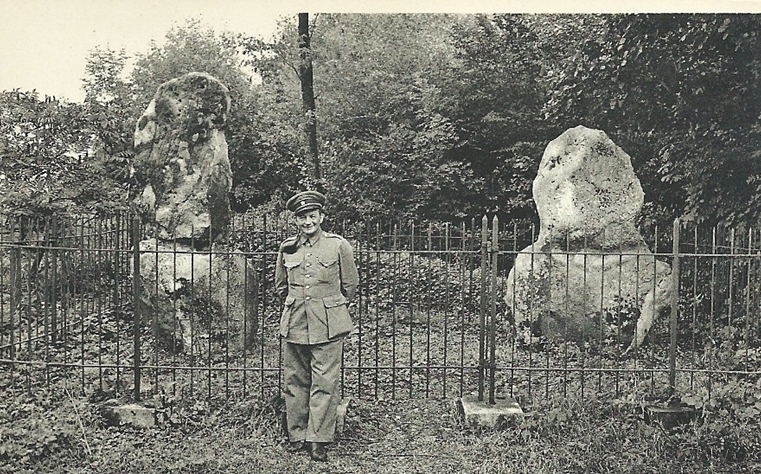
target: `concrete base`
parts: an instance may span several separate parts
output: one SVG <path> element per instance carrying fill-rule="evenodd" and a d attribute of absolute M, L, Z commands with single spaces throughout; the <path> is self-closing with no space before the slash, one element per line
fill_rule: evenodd
<path fill-rule="evenodd" d="M 106 405 L 101 407 L 101 412 L 107 423 L 113 426 L 130 425 L 145 428 L 151 428 L 159 425 L 155 409 L 136 404 L 113 405 L 115 406 Z"/>
<path fill-rule="evenodd" d="M 665 429 L 670 430 L 678 426 L 687 424 L 698 418 L 698 411 L 693 408 L 677 406 L 673 407 L 647 406 L 644 409 L 644 418 L 646 423 L 651 424 L 661 424 Z"/>
<path fill-rule="evenodd" d="M 499 427 L 505 423 L 507 418 L 525 415 L 517 401 L 512 398 L 504 396 L 495 396 L 495 404 L 489 404 L 488 400 L 484 401 L 478 401 L 478 396 L 469 396 L 459 399 L 458 407 L 460 414 L 466 425 L 493 428 Z"/>

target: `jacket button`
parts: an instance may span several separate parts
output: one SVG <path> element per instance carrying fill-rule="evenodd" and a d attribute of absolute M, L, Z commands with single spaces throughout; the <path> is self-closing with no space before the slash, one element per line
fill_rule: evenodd
<path fill-rule="evenodd" d="M 304 299 L 309 300 L 312 298 L 310 296 L 305 296 L 307 297 Z"/>

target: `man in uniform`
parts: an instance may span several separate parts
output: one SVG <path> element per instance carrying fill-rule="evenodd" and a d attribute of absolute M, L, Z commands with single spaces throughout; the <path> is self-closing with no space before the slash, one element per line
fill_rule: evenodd
<path fill-rule="evenodd" d="M 288 448 L 292 453 L 307 448 L 313 460 L 327 461 L 326 445 L 333 441 L 336 423 L 336 412 L 340 397 L 340 375 L 344 337 L 354 329 L 348 310 L 349 301 L 355 296 L 358 285 L 358 272 L 354 262 L 351 245 L 341 236 L 323 231 L 321 227 L 324 217 L 325 196 L 315 191 L 305 191 L 297 194 L 287 201 L 286 208 L 294 214 L 299 233 L 283 242 L 279 249 L 275 274 L 275 289 L 285 300 L 280 326 L 280 334 L 284 338 L 283 361 L 287 427 L 290 442 Z"/>

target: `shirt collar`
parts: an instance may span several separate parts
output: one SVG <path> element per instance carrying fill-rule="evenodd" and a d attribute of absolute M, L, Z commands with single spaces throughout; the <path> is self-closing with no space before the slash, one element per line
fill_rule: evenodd
<path fill-rule="evenodd" d="M 308 245 L 313 246 L 319 241 L 322 235 L 323 231 L 319 230 L 314 236 L 308 239 L 305 235 L 301 234 L 299 236 L 298 242 L 298 246 Z"/>

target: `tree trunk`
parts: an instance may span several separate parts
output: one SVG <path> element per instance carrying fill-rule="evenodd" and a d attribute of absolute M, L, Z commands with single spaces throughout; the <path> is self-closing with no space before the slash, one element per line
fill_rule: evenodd
<path fill-rule="evenodd" d="M 313 82 L 313 77 L 312 54 L 310 45 L 309 24 L 309 13 L 298 13 L 298 20 L 299 49 L 301 61 L 299 65 L 299 77 L 301 85 L 303 110 L 305 117 L 305 126 L 308 140 L 309 152 L 312 158 L 314 166 L 314 177 L 317 183 L 320 188 L 321 172 L 318 151 L 315 106 L 315 100 Z"/>

